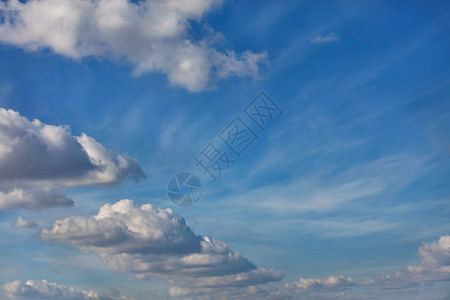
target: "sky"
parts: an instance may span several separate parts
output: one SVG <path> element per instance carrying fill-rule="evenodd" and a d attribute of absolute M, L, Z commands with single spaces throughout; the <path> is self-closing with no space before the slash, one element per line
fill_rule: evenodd
<path fill-rule="evenodd" d="M 1 0 L 0 13 L 0 298 L 5 299 L 374 299 L 450 299 L 450 25 L 450 2 L 442 1 L 341 1 L 85 0 Z"/>

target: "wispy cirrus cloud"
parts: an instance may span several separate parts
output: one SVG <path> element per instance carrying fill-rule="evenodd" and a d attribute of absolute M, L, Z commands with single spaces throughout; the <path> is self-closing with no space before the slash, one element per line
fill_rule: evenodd
<path fill-rule="evenodd" d="M 75 59 L 86 57 L 100 57 L 115 60 L 124 60 L 133 66 L 135 76 L 152 71 L 165 74 L 171 84 L 183 87 L 195 93 L 210 87 L 216 81 L 233 76 L 258 78 L 259 65 L 267 63 L 267 52 L 257 53 L 249 51 L 238 53 L 231 50 L 219 51 L 214 46 L 214 42 L 221 37 L 203 23 L 199 32 L 201 37 L 196 39 L 191 36 L 192 22 L 201 23 L 203 15 L 219 7 L 222 1 L 196 0 L 182 3 L 177 1 L 142 1 L 134 2 L 126 0 L 105 1 L 101 0 L 90 1 L 76 0 L 72 1 L 46 0 L 22 2 L 15 0 L 0 3 L 0 42 L 23 48 L 30 51 L 36 51 L 40 49 L 50 49 L 55 53 Z"/>
<path fill-rule="evenodd" d="M 276 183 L 271 183 L 249 190 L 239 182 L 235 183 L 236 192 L 225 197 L 219 193 L 215 194 L 214 209 L 220 209 L 221 214 L 211 219 L 206 212 L 202 217 L 202 221 L 207 223 L 216 232 L 227 235 L 238 235 L 244 227 L 253 235 L 257 235 L 267 240 L 272 239 L 278 243 L 282 238 L 287 239 L 290 232 L 296 232 L 301 235 L 313 235 L 317 238 L 336 238 L 365 236 L 379 232 L 395 232 L 403 226 L 418 226 L 402 216 L 418 213 L 430 208 L 412 202 L 404 203 L 404 193 L 432 167 L 428 162 L 428 158 L 399 153 L 376 159 L 344 166 L 337 164 L 319 172 L 306 172 L 301 176 Z M 224 230 L 218 225 L 233 217 L 237 219 Z M 254 219 L 263 217 L 265 221 L 255 226 Z M 435 229 L 434 235 L 443 231 Z M 242 181 L 246 180 L 248 176 L 243 176 Z M 304 230 L 298 233 L 298 227 Z M 418 238 L 414 234 L 409 238 Z"/>
<path fill-rule="evenodd" d="M 380 158 L 375 160 L 354 165 L 336 172 L 331 171 L 319 174 L 313 174 L 309 177 L 302 178 L 283 184 L 264 187 L 249 193 L 246 198 L 260 197 L 259 201 L 252 202 L 257 206 L 277 211 L 290 213 L 315 212 L 323 212 L 335 210 L 350 202 L 382 195 L 387 192 L 396 192 L 405 187 L 424 172 L 422 166 L 425 159 L 421 159 L 408 155 L 399 154 Z M 276 195 L 274 196 L 265 196 L 261 195 Z"/>
<path fill-rule="evenodd" d="M 127 156 L 108 150 L 94 139 L 84 134 L 78 137 L 71 134 L 69 127 L 63 125 L 59 126 L 47 125 L 36 119 L 31 121 L 21 115 L 16 111 L 0 108 L 0 210 L 6 210 L 22 208 L 34 210 L 55 206 L 73 206 L 73 201 L 65 195 L 64 188 L 68 187 L 103 184 L 116 184 L 128 179 L 137 181 L 145 177 L 137 161 Z"/>

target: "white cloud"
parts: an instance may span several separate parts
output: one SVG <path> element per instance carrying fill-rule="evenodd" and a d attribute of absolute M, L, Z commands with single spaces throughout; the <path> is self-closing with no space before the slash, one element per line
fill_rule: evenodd
<path fill-rule="evenodd" d="M 285 288 L 292 291 L 299 293 L 303 292 L 330 289 L 344 289 L 352 286 L 356 284 L 356 283 L 352 278 L 348 277 L 347 278 L 342 275 L 336 276 L 331 275 L 331 276 L 322 279 L 322 278 L 309 279 L 301 278 L 297 281 L 291 283 L 285 284 Z"/>
<path fill-rule="evenodd" d="M 326 34 L 319 34 L 314 36 L 310 41 L 313 44 L 318 44 L 334 42 L 339 40 L 339 37 L 334 33 L 330 33 Z"/>
<path fill-rule="evenodd" d="M 194 279 L 187 278 L 179 282 L 176 280 L 169 280 L 171 287 L 169 291 L 171 296 L 179 296 L 194 295 L 199 296 L 216 295 L 220 294 L 225 299 L 235 298 L 240 299 L 244 298 L 249 299 L 254 293 L 256 298 L 256 296 L 265 295 L 269 293 L 264 289 L 258 288 L 257 285 L 258 285 L 272 281 L 280 280 L 282 278 L 281 274 L 276 274 L 272 271 L 267 269 L 256 269 L 249 271 L 231 275 L 219 276 L 202 277 Z"/>
<path fill-rule="evenodd" d="M 281 296 L 280 298 L 278 294 L 271 293 L 271 289 L 267 286 L 262 287 L 260 286 L 250 286 L 246 287 L 229 287 L 222 289 L 218 290 L 217 288 L 190 287 L 186 288 L 175 287 L 171 287 L 169 292 L 172 297 L 177 297 L 183 299 L 213 300 L 216 299 L 253 299 L 257 300 L 262 299 L 291 299 L 291 297 Z"/>
<path fill-rule="evenodd" d="M 129 299 L 123 296 L 115 297 L 112 296 L 99 294 L 98 292 L 86 290 L 78 290 L 72 287 L 56 284 L 48 281 L 44 279 L 45 280 L 29 280 L 25 282 L 17 281 L 9 282 L 0 287 L 3 290 L 9 298 L 25 300 L 34 299 L 43 299 L 66 300 L 125 300 Z"/>
<path fill-rule="evenodd" d="M 83 133 L 80 137 L 76 137 L 77 142 L 81 145 L 88 156 L 91 164 L 95 166 L 97 170 L 92 171 L 84 178 L 74 181 L 73 185 L 88 184 L 112 184 L 129 178 L 135 181 L 138 181 L 145 177 L 137 161 L 126 156 L 118 154 L 112 151 L 105 149 L 103 145 L 102 145 L 92 138 Z"/>
<path fill-rule="evenodd" d="M 421 260 L 420 264 L 416 265 L 410 265 L 397 272 L 374 276 L 372 280 L 364 283 L 382 289 L 403 289 L 413 287 L 419 287 L 431 283 L 441 281 L 450 281 L 450 235 L 440 236 L 439 241 L 434 241 L 430 243 L 422 243 L 417 254 Z"/>
<path fill-rule="evenodd" d="M 259 64 L 267 62 L 267 53 L 254 53 L 247 51 L 239 55 L 231 51 L 219 51 L 212 46 L 217 35 L 209 30 L 199 41 L 190 37 L 191 22 L 200 22 L 203 16 L 220 5 L 222 1 L 206 0 L 193 0 L 180 2 L 175 0 L 163 1 L 158 0 L 133 2 L 126 0 L 74 0 L 70 1 L 54 0 L 33 0 L 23 3 L 16 0 L 11 0 L 0 5 L 0 42 L 17 46 L 32 51 L 47 47 L 57 54 L 77 59 L 89 56 L 104 57 L 116 60 L 125 59 L 135 68 L 134 73 L 137 75 L 148 72 L 159 72 L 166 74 L 171 84 L 182 86 L 191 91 L 201 91 L 217 80 L 233 76 L 258 76 Z"/>
<path fill-rule="evenodd" d="M 101 207 L 97 215 L 89 217 L 76 216 L 57 220 L 47 229 L 43 229 L 40 233 L 41 238 L 48 240 L 54 240 L 67 242 L 84 250 L 90 250 L 96 253 L 110 270 L 121 273 L 134 273 L 137 279 L 151 278 L 155 275 L 167 279 L 172 286 L 172 293 L 177 294 L 206 288 L 219 289 L 245 287 L 280 280 L 282 276 L 277 272 L 258 268 L 246 258 L 236 251 L 228 243 L 196 235 L 186 223 L 183 218 L 175 214 L 169 209 L 160 209 L 148 204 L 138 207 L 130 200 L 122 200 L 114 204 L 107 204 Z"/>
<path fill-rule="evenodd" d="M 450 281 L 450 235 L 440 236 L 439 241 L 434 241 L 430 243 L 422 243 L 417 254 L 421 260 L 418 265 L 409 265 L 396 272 L 388 273 L 380 275 L 373 275 L 372 280 L 354 280 L 350 277 L 338 276 L 330 276 L 326 278 L 301 278 L 297 281 L 285 284 L 283 288 L 279 290 L 280 294 L 294 296 L 302 293 L 302 298 L 309 299 L 332 299 L 336 297 L 336 292 L 343 290 L 363 289 L 365 295 L 369 297 L 376 295 L 377 297 L 390 295 L 390 299 L 394 294 L 396 298 L 402 295 L 407 295 L 411 293 L 417 294 L 420 288 L 424 288 L 432 286 L 439 282 Z"/>
<path fill-rule="evenodd" d="M 36 120 L 30 121 L 15 111 L 0 108 L 0 209 L 6 210 L 19 208 L 34 209 L 40 209 L 52 206 L 72 206 L 74 202 L 64 194 L 64 187 L 100 184 L 113 184 L 118 183 L 128 178 L 135 180 L 145 177 L 137 161 L 126 156 L 115 153 L 106 149 L 92 138 L 84 134 L 78 137 L 72 136 L 68 127 L 48 125 Z"/>
<path fill-rule="evenodd" d="M 34 210 L 57 206 L 71 206 L 75 203 L 64 194 L 64 190 L 60 187 L 56 186 L 36 186 L 32 184 L 24 183 L 17 183 L 4 181 L 6 182 L 0 183 L 0 210 L 8 210 L 24 208 L 25 209 Z"/>
<path fill-rule="evenodd" d="M 13 224 L 14 228 L 31 228 L 36 227 L 39 225 L 35 222 L 26 220 L 20 216 L 18 216 L 18 217 L 14 223 Z"/>

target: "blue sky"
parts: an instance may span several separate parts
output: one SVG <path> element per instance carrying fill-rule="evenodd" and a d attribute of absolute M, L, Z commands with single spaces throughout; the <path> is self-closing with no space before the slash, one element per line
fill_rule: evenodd
<path fill-rule="evenodd" d="M 71 1 L 0 1 L 0 117 L 0 232 L 1 250 L 0 281 L 2 297 L 22 299 L 158 299 L 337 299 L 425 299 L 445 299 L 450 297 L 450 227 L 449 216 L 450 142 L 450 28 L 449 3 L 442 1 L 188 1 Z M 219 144 L 218 134 L 237 116 L 243 118 L 259 137 L 239 158 L 226 151 L 236 161 L 213 183 L 193 161 L 211 140 Z M 192 172 L 203 184 L 202 196 L 194 206 L 178 207 L 167 198 L 167 184 L 175 173 Z M 284 111 L 262 131 L 242 111 L 263 90 Z"/>

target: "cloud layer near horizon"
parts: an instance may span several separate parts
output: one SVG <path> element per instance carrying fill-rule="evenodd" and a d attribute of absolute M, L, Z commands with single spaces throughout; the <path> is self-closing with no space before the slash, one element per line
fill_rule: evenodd
<path fill-rule="evenodd" d="M 65 300 L 127 300 L 128 298 L 121 296 L 115 296 L 103 295 L 91 290 L 78 290 L 72 287 L 57 284 L 43 279 L 45 280 L 29 280 L 25 282 L 17 281 L 9 282 L 0 287 L 0 289 L 4 291 L 9 298 L 25 300 L 32 299 L 42 299 Z"/>
<path fill-rule="evenodd" d="M 189 297 L 210 299 L 212 295 L 229 299 L 252 299 L 269 298 L 278 299 L 295 298 L 299 295 L 306 299 L 330 299 L 351 297 L 353 291 L 363 290 L 365 294 L 389 295 L 411 293 L 435 284 L 450 280 L 450 235 L 441 236 L 437 241 L 422 244 L 417 252 L 421 262 L 416 265 L 409 265 L 395 272 L 372 276 L 371 280 L 355 279 L 341 275 L 333 275 L 323 278 L 302 278 L 278 288 L 265 283 L 282 280 L 282 274 L 268 269 L 259 268 L 225 242 L 195 234 L 182 217 L 173 213 L 171 209 L 159 209 L 147 203 L 139 207 L 131 200 L 126 199 L 112 204 L 104 204 L 94 216 L 73 216 L 54 221 L 50 227 L 42 229 L 39 234 L 42 239 L 69 243 L 84 251 L 92 251 L 104 262 L 108 269 L 116 272 L 133 274 L 133 279 L 150 280 L 156 276 L 167 280 L 170 286 L 169 295 L 176 297 Z"/>
<path fill-rule="evenodd" d="M 186 224 L 183 218 L 173 213 L 171 209 L 158 209 L 147 203 L 138 208 L 132 200 L 122 200 L 116 203 L 103 205 L 97 214 L 89 217 L 75 216 L 57 220 L 53 222 L 50 228 L 43 229 L 40 233 L 40 237 L 45 240 L 53 240 L 67 242 L 83 250 L 90 250 L 97 254 L 109 269 L 119 273 L 134 273 L 136 279 L 145 279 L 157 276 L 167 279 L 172 287 L 170 291 L 173 296 L 195 293 L 197 290 L 208 289 L 219 291 L 229 288 L 254 286 L 272 281 L 279 281 L 282 277 L 281 273 L 259 268 L 225 242 L 197 235 Z"/>
<path fill-rule="evenodd" d="M 206 89 L 219 80 L 234 76 L 258 78 L 259 64 L 267 64 L 267 52 L 255 53 L 248 51 L 237 53 L 231 50 L 217 50 L 213 44 L 224 38 L 201 21 L 203 16 L 219 6 L 222 1 L 204 0 L 193 0 L 180 2 L 175 0 L 163 1 L 147 1 L 131 2 L 127 0 L 74 0 L 70 1 L 52 0 L 33 0 L 22 3 L 16 0 L 12 0 L 0 3 L 0 42 L 16 46 L 31 51 L 47 48 L 58 54 L 75 59 L 91 56 L 119 60 L 125 60 L 134 67 L 134 74 L 138 75 L 148 72 L 159 72 L 165 74 L 171 84 L 184 87 L 190 91 L 196 92 Z M 199 33 L 201 37 L 196 40 L 192 38 L 189 33 L 192 28 L 191 22 L 199 23 Z"/>
<path fill-rule="evenodd" d="M 396 272 L 379 275 L 374 276 L 372 280 L 364 283 L 364 284 L 377 287 L 386 290 L 396 290 L 419 287 L 422 287 L 428 284 L 441 281 L 450 281 L 450 235 L 440 236 L 439 240 L 428 243 L 423 242 L 418 251 L 418 256 L 421 260 L 418 265 L 409 265 L 402 269 Z"/>
<path fill-rule="evenodd" d="M 301 278 L 297 281 L 285 284 L 283 289 L 278 290 L 281 294 L 292 295 L 301 294 L 304 299 L 332 299 L 338 296 L 348 296 L 343 291 L 360 288 L 364 288 L 367 296 L 371 295 L 371 290 L 375 292 L 378 296 L 382 296 L 391 298 L 399 293 L 415 293 L 421 288 L 432 286 L 439 282 L 450 281 L 450 235 L 443 235 L 438 240 L 430 243 L 422 243 L 418 251 L 418 256 L 420 259 L 420 263 L 416 265 L 409 265 L 395 272 L 382 274 L 373 275 L 372 280 L 355 280 L 349 277 L 339 276 L 330 276 L 326 278 Z"/>
<path fill-rule="evenodd" d="M 84 134 L 78 137 L 72 136 L 68 127 L 48 125 L 36 120 L 31 121 L 21 115 L 16 111 L 0 108 L 0 210 L 5 210 L 21 208 L 30 209 L 40 209 L 53 206 L 73 206 L 73 201 L 64 194 L 64 187 L 100 184 L 116 184 L 128 178 L 136 181 L 145 177 L 137 161 L 133 159 L 106 149 L 94 139 Z"/>

